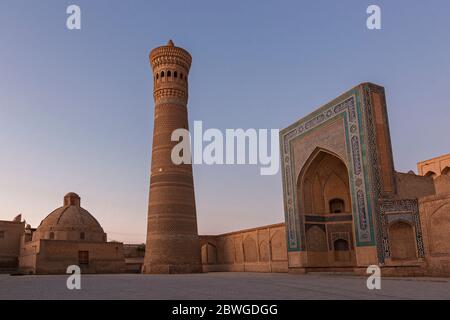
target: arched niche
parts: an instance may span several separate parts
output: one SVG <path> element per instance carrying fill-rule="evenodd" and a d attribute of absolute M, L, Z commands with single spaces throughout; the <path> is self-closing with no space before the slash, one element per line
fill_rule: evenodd
<path fill-rule="evenodd" d="M 223 248 L 223 262 L 226 264 L 230 264 L 234 263 L 235 257 L 235 253 L 233 240 L 229 238 L 227 238 L 224 243 Z"/>
<path fill-rule="evenodd" d="M 410 223 L 403 221 L 396 221 L 390 225 L 388 230 L 389 236 L 389 240 L 391 255 L 391 260 L 412 260 L 417 258 L 416 247 L 416 238 L 414 228 Z"/>
<path fill-rule="evenodd" d="M 205 243 L 201 248 L 202 263 L 205 264 L 216 264 L 217 262 L 217 250 L 216 246 L 210 243 Z"/>
<path fill-rule="evenodd" d="M 347 262 L 351 260 L 351 256 L 350 247 L 348 241 L 344 239 L 336 239 L 333 243 L 333 245 L 335 261 L 340 262 Z"/>
<path fill-rule="evenodd" d="M 270 256 L 269 245 L 267 241 L 263 240 L 260 244 L 259 247 L 260 261 L 263 262 L 269 262 L 270 258 Z"/>
<path fill-rule="evenodd" d="M 425 175 L 426 177 L 430 177 L 435 178 L 437 176 L 435 172 L 433 171 L 428 171 Z"/>
<path fill-rule="evenodd" d="M 317 225 L 313 225 L 308 227 L 307 228 L 306 234 L 307 246 L 307 250 L 311 252 L 326 252 L 328 251 L 327 240 L 326 232 L 324 227 L 322 228 Z"/>
<path fill-rule="evenodd" d="M 431 215 L 429 225 L 429 231 L 431 242 L 431 252 L 434 254 L 450 254 L 450 243 L 449 239 L 450 221 L 450 203 L 447 203 L 439 208 Z"/>
<path fill-rule="evenodd" d="M 330 204 L 334 200 L 339 200 L 342 205 L 341 213 L 351 213 L 351 200 L 349 184 L 349 176 L 347 168 L 344 162 L 337 155 L 322 149 L 317 149 L 310 157 L 301 171 L 297 183 L 297 189 L 298 207 L 301 215 L 323 215 L 332 213 Z"/>
<path fill-rule="evenodd" d="M 244 240 L 243 244 L 244 250 L 244 258 L 245 262 L 257 262 L 258 260 L 258 255 L 256 241 L 250 236 L 249 236 Z"/>
<path fill-rule="evenodd" d="M 285 234 L 279 231 L 277 231 L 272 235 L 271 240 L 271 255 L 272 261 L 283 261 L 287 259 L 287 250 L 286 245 Z"/>

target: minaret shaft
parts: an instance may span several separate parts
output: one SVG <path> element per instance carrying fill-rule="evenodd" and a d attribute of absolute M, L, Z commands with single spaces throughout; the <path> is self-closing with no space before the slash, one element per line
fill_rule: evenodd
<path fill-rule="evenodd" d="M 170 140 L 173 131 L 181 128 L 188 129 L 188 113 L 187 109 L 188 89 L 188 75 L 191 63 L 191 56 L 185 49 L 175 47 L 171 41 L 166 46 L 158 47 L 150 52 L 150 61 L 152 66 L 154 79 L 154 98 L 155 104 L 153 141 L 148 216 L 148 225 L 146 251 L 142 273 L 186 273 L 201 272 L 201 260 L 197 226 L 192 164 L 177 165 L 172 162 L 171 155 L 172 148 L 178 143 Z"/>

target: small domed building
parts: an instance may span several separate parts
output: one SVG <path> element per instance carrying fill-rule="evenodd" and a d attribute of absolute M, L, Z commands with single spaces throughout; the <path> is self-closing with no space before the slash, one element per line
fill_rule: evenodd
<path fill-rule="evenodd" d="M 98 221 L 86 210 L 80 206 L 81 200 L 79 196 L 75 193 L 68 193 L 64 198 L 64 202 L 63 206 L 56 209 L 47 216 L 41 223 L 33 235 L 33 240 L 47 239 L 50 240 L 69 240 L 76 241 L 81 240 L 91 242 L 106 242 L 106 235 Z"/>
<path fill-rule="evenodd" d="M 112 242 L 107 242 L 107 236 L 100 224 L 88 211 L 81 207 L 81 198 L 75 193 L 71 192 L 64 197 L 63 206 L 56 209 L 49 214 L 32 234 L 30 241 L 24 238 L 21 247 L 19 262 L 20 271 L 27 274 L 65 274 L 68 266 L 73 265 L 78 265 L 83 273 L 117 273 L 125 271 L 125 262 L 122 243 Z"/>

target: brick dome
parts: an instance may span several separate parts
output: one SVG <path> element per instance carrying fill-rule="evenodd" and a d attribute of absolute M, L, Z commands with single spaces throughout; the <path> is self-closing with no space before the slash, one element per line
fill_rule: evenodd
<path fill-rule="evenodd" d="M 63 206 L 56 209 L 52 212 L 43 220 L 33 235 L 33 240 L 45 239 L 54 240 L 63 240 L 99 242 L 106 242 L 106 235 L 103 229 L 97 220 L 86 210 L 80 206 L 81 200 L 77 194 L 72 192 L 67 194 L 64 198 Z"/>

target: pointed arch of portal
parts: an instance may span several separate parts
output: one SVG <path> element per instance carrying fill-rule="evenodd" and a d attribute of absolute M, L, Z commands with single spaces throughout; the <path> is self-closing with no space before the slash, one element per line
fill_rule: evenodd
<path fill-rule="evenodd" d="M 297 178 L 297 197 L 299 214 L 304 215 L 309 213 L 320 214 L 330 214 L 330 202 L 333 200 L 343 200 L 345 209 L 343 213 L 347 213 L 351 214 L 352 210 L 352 202 L 350 190 L 349 173 L 348 167 L 345 160 L 335 153 L 329 150 L 323 148 L 317 147 L 311 154 L 305 164 L 302 168 Z M 321 175 L 317 170 L 323 160 L 328 160 L 328 170 L 324 170 Z"/>
<path fill-rule="evenodd" d="M 298 213 L 301 217 L 300 221 L 304 224 L 299 230 L 305 230 L 301 237 L 306 244 L 307 258 L 307 266 L 312 267 L 348 267 L 356 265 L 352 205 L 349 170 L 345 160 L 333 152 L 322 148 L 316 148 L 311 154 L 297 177 L 297 203 Z"/>

